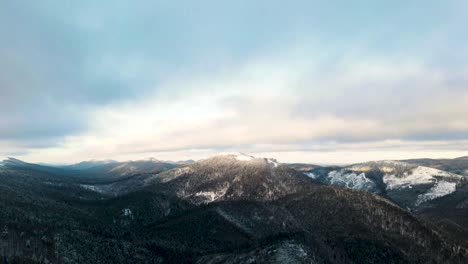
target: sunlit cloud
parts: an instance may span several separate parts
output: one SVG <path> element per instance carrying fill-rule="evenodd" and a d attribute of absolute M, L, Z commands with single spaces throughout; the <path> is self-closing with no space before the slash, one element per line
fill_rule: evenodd
<path fill-rule="evenodd" d="M 372 159 L 468 155 L 468 107 L 468 65 L 463 58 L 468 58 L 468 39 L 461 34 L 464 16 L 449 3 L 442 8 L 434 3 L 428 5 L 428 13 L 439 14 L 431 20 L 413 21 L 421 16 L 418 10 L 398 1 L 387 8 L 401 12 L 398 21 L 379 4 L 364 6 L 382 12 L 363 20 L 332 4 L 297 3 L 302 7 L 283 10 L 276 4 L 256 3 L 248 13 L 241 5 L 215 4 L 203 10 L 211 16 L 175 12 L 172 5 L 148 1 L 135 6 L 119 2 L 112 8 L 91 2 L 76 6 L 21 4 L 5 4 L 15 15 L 0 10 L 0 33 L 11 41 L 0 45 L 0 156 L 13 155 L 27 160 L 65 163 L 88 159 L 136 159 L 151 156 L 164 159 L 202 158 L 223 150 L 234 150 L 271 156 L 286 161 L 338 163 Z M 332 18 L 339 15 L 349 19 L 348 25 L 336 24 Z M 315 17 L 302 11 L 320 8 Z M 259 18 L 257 13 L 263 10 L 266 18 Z M 211 18 L 219 19 L 214 25 Z"/>

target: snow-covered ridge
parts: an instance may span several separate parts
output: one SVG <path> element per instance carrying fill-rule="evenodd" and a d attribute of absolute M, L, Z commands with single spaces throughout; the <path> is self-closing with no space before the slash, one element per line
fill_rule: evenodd
<path fill-rule="evenodd" d="M 345 187 L 350 189 L 354 189 L 370 191 L 376 191 L 376 185 L 373 181 L 366 177 L 364 172 L 360 173 L 352 172 L 345 170 L 335 170 L 329 172 L 324 180 L 329 184 L 339 186 Z M 310 177 L 317 180 L 320 176 L 310 172 L 305 174 Z"/>
<path fill-rule="evenodd" d="M 355 174 L 357 173 L 344 173 L 340 171 L 333 171 L 328 174 L 328 176 L 331 184 L 337 185 L 344 186 L 351 189 L 368 190 L 373 190 L 376 188 L 375 183 L 366 177 L 365 173 Z"/>
<path fill-rule="evenodd" d="M 238 152 L 224 152 L 220 153 L 216 156 L 231 156 L 235 158 L 236 160 L 243 161 L 249 161 L 255 158 L 255 157 L 242 153 Z"/>
<path fill-rule="evenodd" d="M 238 152 L 223 152 L 218 154 L 214 157 L 226 156 L 235 158 L 238 161 L 249 161 L 261 159 L 265 160 L 268 164 L 274 167 L 277 167 L 279 164 L 276 159 L 268 158 L 262 158 L 256 157 L 242 153 Z"/>
<path fill-rule="evenodd" d="M 312 178 L 328 184 L 354 189 L 358 189 L 373 192 L 379 192 L 386 191 L 390 192 L 395 191 L 399 192 L 406 191 L 416 195 L 418 198 L 411 202 L 416 206 L 431 200 L 448 195 L 456 191 L 458 184 L 464 180 L 464 176 L 428 167 L 397 161 L 386 160 L 384 161 L 378 161 L 355 164 L 348 167 L 323 173 L 319 171 L 304 173 Z M 376 177 L 382 177 L 381 180 L 385 185 L 382 187 Z M 371 179 L 367 175 L 372 175 Z M 412 190 L 415 186 L 415 191 Z"/>
<path fill-rule="evenodd" d="M 444 171 L 432 168 L 421 166 L 417 166 L 414 170 L 405 172 L 403 175 L 398 176 L 394 174 L 386 174 L 383 179 L 384 183 L 387 185 L 387 189 L 393 189 L 398 188 L 411 187 L 411 185 L 431 184 L 437 182 L 437 177 L 447 178 L 449 180 L 461 180 L 462 176 Z"/>
<path fill-rule="evenodd" d="M 434 199 L 448 195 L 456 191 L 457 183 L 462 180 L 463 176 L 423 166 L 418 166 L 417 168 L 409 172 L 405 172 L 403 176 L 399 176 L 386 174 L 383 179 L 384 182 L 387 186 L 387 190 L 406 188 L 411 188 L 415 185 L 429 184 L 433 186 L 425 193 L 418 195 L 415 206 L 419 206 L 421 204 Z"/>
<path fill-rule="evenodd" d="M 432 200 L 436 198 L 445 196 L 452 193 L 456 191 L 456 183 L 452 182 L 442 181 L 438 181 L 427 193 L 423 194 L 420 194 L 415 204 L 416 206 L 427 201 Z"/>

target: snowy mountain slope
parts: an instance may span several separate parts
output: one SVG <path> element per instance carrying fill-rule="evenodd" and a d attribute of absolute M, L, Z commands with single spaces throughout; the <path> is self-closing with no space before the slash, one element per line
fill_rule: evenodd
<path fill-rule="evenodd" d="M 337 169 L 318 168 L 305 173 L 307 175 L 326 184 L 341 186 L 346 188 L 363 190 L 382 194 L 393 199 L 403 206 L 406 207 L 414 208 L 428 201 L 451 194 L 457 190 L 457 186 L 461 186 L 467 179 L 463 176 L 436 169 L 398 161 L 376 161 L 357 164 Z"/>
<path fill-rule="evenodd" d="M 388 189 L 403 188 L 409 188 L 413 185 L 430 184 L 436 183 L 438 178 L 443 179 L 450 181 L 458 181 L 462 179 L 462 176 L 427 167 L 418 166 L 411 171 L 406 172 L 402 175 L 393 174 L 390 172 L 384 175 L 384 180 Z"/>
<path fill-rule="evenodd" d="M 420 204 L 436 198 L 442 197 L 455 192 L 456 190 L 456 185 L 458 185 L 454 182 L 439 181 L 431 188 L 426 193 L 418 195 L 418 198 L 415 205 L 420 205 Z"/>
<path fill-rule="evenodd" d="M 213 157 L 197 162 L 166 171 L 147 179 L 146 185 L 157 184 L 164 184 L 180 198 L 189 200 L 197 204 L 215 202 L 213 201 L 246 199 L 261 200 L 273 200 L 296 191 L 303 188 L 305 182 L 312 183 L 313 181 L 304 175 L 280 163 L 273 159 L 265 158 L 259 158 L 239 153 L 222 153 Z"/>
<path fill-rule="evenodd" d="M 376 184 L 370 179 L 366 177 L 365 173 L 361 173 L 359 174 L 355 172 L 351 172 L 346 170 L 332 170 L 324 177 L 320 177 L 320 175 L 312 172 L 305 172 L 305 174 L 313 179 L 318 179 L 325 183 L 330 185 L 334 185 L 344 187 L 351 189 L 355 189 L 368 191 L 373 192 L 378 192 Z"/>
<path fill-rule="evenodd" d="M 197 204 L 208 203 L 220 200 L 239 199 L 247 194 L 251 196 L 256 196 L 260 199 L 273 199 L 282 193 L 292 193 L 300 181 L 311 181 L 302 174 L 279 163 L 275 159 L 255 157 L 240 153 L 231 152 L 227 153 L 221 153 L 213 157 L 193 163 L 185 163 L 176 167 L 172 165 L 160 171 L 143 170 L 141 166 L 132 175 L 133 163 L 113 164 L 112 169 L 108 171 L 117 177 L 115 181 L 86 182 L 79 184 L 81 188 L 103 194 L 113 196 L 120 195 L 149 187 L 160 188 L 169 195 L 176 194 L 177 197 L 191 201 Z M 131 176 L 119 177 L 121 172 Z"/>
<path fill-rule="evenodd" d="M 468 176 L 468 157 L 464 156 L 466 157 L 462 157 L 451 159 L 418 159 L 404 160 L 404 162 L 417 165 L 429 167 L 449 172 L 461 175 Z"/>
<path fill-rule="evenodd" d="M 236 159 L 238 161 L 252 161 L 256 159 L 264 160 L 265 161 L 269 164 L 275 167 L 279 166 L 278 165 L 278 161 L 277 163 L 276 159 L 268 158 L 257 158 L 253 156 L 238 152 L 224 152 L 220 153 L 216 156 L 223 157 L 233 158 Z"/>

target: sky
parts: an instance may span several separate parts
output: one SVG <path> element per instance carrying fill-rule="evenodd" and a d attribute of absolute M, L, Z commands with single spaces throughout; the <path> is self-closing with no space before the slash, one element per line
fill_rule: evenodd
<path fill-rule="evenodd" d="M 93 159 L 135 160 L 150 157 L 173 160 L 200 159 L 225 151 L 235 151 L 276 158 L 280 161 L 340 164 L 371 160 L 416 158 L 420 157 L 447 158 L 468 155 L 468 14 L 468 2 L 463 0 L 431 1 L 293 1 L 258 0 L 218 1 L 212 0 L 190 1 L 114 1 L 6 0 L 0 2 L 0 158 L 11 156 L 32 162 L 69 163 Z"/>

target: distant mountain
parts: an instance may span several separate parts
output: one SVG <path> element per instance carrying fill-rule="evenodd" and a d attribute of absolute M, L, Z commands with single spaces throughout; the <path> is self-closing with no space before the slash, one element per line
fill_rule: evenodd
<path fill-rule="evenodd" d="M 65 166 L 61 166 L 61 167 L 69 169 L 82 170 L 90 169 L 94 167 L 110 164 L 117 163 L 117 161 L 111 160 L 88 160 L 90 161 L 85 161 L 70 165 Z"/>
<path fill-rule="evenodd" d="M 63 167 L 62 168 L 70 170 L 78 170 L 80 175 L 91 177 L 97 179 L 118 179 L 124 177 L 132 176 L 140 174 L 149 174 L 158 173 L 176 167 L 177 164 L 161 161 L 154 159 L 146 159 L 148 160 L 143 160 L 119 162 L 110 160 L 106 161 L 89 161 Z"/>
<path fill-rule="evenodd" d="M 8 158 L 0 162 L 0 165 L 5 166 L 27 166 L 32 165 L 34 164 L 29 164 L 25 162 L 15 158 L 9 157 Z"/>
<path fill-rule="evenodd" d="M 0 166 L 5 167 L 13 167 L 34 168 L 47 167 L 45 166 L 36 164 L 28 163 L 18 159 L 10 157 L 8 157 L 8 158 L 2 161 L 0 161 Z"/>
<path fill-rule="evenodd" d="M 60 168 L 51 166 L 34 164 L 35 163 L 28 163 L 15 158 L 10 157 L 2 161 L 0 161 L 0 169 L 8 170 L 23 171 L 25 172 L 32 171 L 39 173 L 44 173 L 52 175 L 61 176 L 74 174 L 72 173 L 71 173 L 67 170 Z"/>
<path fill-rule="evenodd" d="M 442 170 L 462 175 L 468 176 L 468 156 L 464 157 L 461 157 L 453 159 L 418 159 L 404 160 L 404 162 L 425 166 Z"/>
<path fill-rule="evenodd" d="M 377 161 L 375 162 L 369 162 L 342 167 L 325 167 L 317 168 L 305 172 L 306 175 L 323 183 L 327 184 L 368 191 L 381 194 L 393 200 L 403 207 L 414 209 L 431 200 L 448 195 L 455 192 L 457 188 L 466 184 L 467 180 L 464 176 L 432 168 L 399 161 Z"/>
<path fill-rule="evenodd" d="M 177 165 L 190 164 L 196 162 L 193 160 L 175 161 L 160 160 L 152 158 L 147 159 L 132 161 L 127 161 L 121 162 L 113 160 L 93 160 L 85 161 L 70 165 L 60 166 L 59 167 L 67 169 L 80 170 L 88 170 L 99 167 L 103 168 L 104 167 L 112 168 L 113 167 L 118 167 L 124 165 L 123 167 L 128 166 L 128 167 L 133 166 L 134 169 L 129 169 L 135 171 L 141 168 L 146 170 L 151 167 L 151 164 L 168 164 Z"/>
<path fill-rule="evenodd" d="M 40 165 L 28 163 L 12 158 L 0 162 L 0 171 L 5 170 L 12 174 L 21 173 L 36 176 L 40 175 L 45 177 L 49 180 L 43 180 L 52 185 L 57 184 L 62 185 L 66 184 L 70 186 L 77 187 L 106 195 L 113 196 L 134 191 L 143 186 L 145 179 L 161 172 L 177 167 L 175 163 L 168 163 L 153 159 L 134 161 L 120 162 L 108 160 L 106 161 L 87 161 L 60 167 Z M 42 179 L 39 177 L 34 180 Z M 60 181 L 60 183 L 55 182 Z"/>

